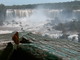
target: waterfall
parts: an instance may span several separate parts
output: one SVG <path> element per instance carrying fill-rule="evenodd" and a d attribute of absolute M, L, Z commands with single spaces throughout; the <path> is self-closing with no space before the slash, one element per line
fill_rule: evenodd
<path fill-rule="evenodd" d="M 63 9 L 60 10 L 56 9 L 39 9 L 35 8 L 37 9 L 7 9 L 6 12 L 6 19 L 4 23 L 4 26 L 12 27 L 15 28 L 13 27 L 18 27 L 24 30 L 34 31 L 38 31 L 36 30 L 41 31 L 40 28 L 41 30 L 44 26 L 45 25 L 48 23 L 50 22 L 48 21 L 54 20 L 50 23 L 54 24 L 63 23 L 61 22 L 71 21 L 73 16 L 72 13 L 71 11 L 71 13 L 72 17 L 70 19 L 65 17 L 69 15 L 66 13 L 68 11 L 63 11 Z M 59 19 L 54 18 L 56 17 Z"/>
<path fill-rule="evenodd" d="M 22 29 L 31 30 L 29 31 L 33 30 L 37 30 L 36 27 L 37 27 L 43 26 L 46 22 L 47 18 L 48 19 L 45 14 L 42 8 L 41 10 L 39 9 L 7 9 L 6 12 L 6 19 L 4 23 L 4 26 L 13 27 L 20 27 Z M 38 29 L 39 29 L 40 28 L 38 28 Z"/>
<path fill-rule="evenodd" d="M 18 18 L 29 17 L 32 12 L 32 10 L 28 9 L 7 9 L 6 12 L 6 19 L 8 19 L 13 18 L 11 19 L 15 18 Z"/>

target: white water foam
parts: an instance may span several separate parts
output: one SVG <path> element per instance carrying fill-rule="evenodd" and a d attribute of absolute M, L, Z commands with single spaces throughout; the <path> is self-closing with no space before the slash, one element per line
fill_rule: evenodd
<path fill-rule="evenodd" d="M 11 33 L 14 31 L 3 30 L 5 31 L 1 30 L 0 29 L 0 34 L 4 34 Z"/>

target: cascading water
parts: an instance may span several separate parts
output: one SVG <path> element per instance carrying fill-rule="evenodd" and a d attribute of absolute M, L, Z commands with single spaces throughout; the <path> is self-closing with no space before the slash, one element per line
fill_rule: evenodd
<path fill-rule="evenodd" d="M 35 8 L 37 9 L 7 9 L 6 14 L 6 20 L 2 23 L 4 23 L 3 27 L 6 27 L 11 28 L 6 30 L 17 31 L 21 31 L 22 30 L 29 31 L 33 32 L 31 31 L 37 32 L 35 31 L 39 32 L 43 33 L 43 34 L 47 32 L 45 31 L 49 32 L 47 31 L 51 30 L 53 31 L 55 29 L 52 30 L 51 27 L 52 29 L 51 25 L 49 26 L 46 24 L 49 23 L 50 23 L 50 20 L 53 25 L 57 24 L 61 22 L 61 23 L 64 22 L 73 20 L 71 19 L 73 16 L 73 14 L 71 18 L 66 18 L 66 17 L 68 14 L 65 15 L 64 13 L 66 13 L 62 10 L 51 9 L 47 9 L 39 8 L 41 9 Z M 56 16 L 58 19 L 55 19 Z M 43 26 L 46 25 L 48 26 Z M 53 33 L 55 32 L 52 32 L 52 34 Z M 71 13 L 72 15 L 72 12 Z"/>
<path fill-rule="evenodd" d="M 21 18 L 25 17 L 29 17 L 32 12 L 32 10 L 28 9 L 7 9 L 6 14 L 6 19 L 10 18 L 8 19 L 12 18 L 11 19 L 15 17 L 15 18 L 19 18 L 23 17 Z"/>
<path fill-rule="evenodd" d="M 19 30 L 21 29 L 20 28 L 26 30 L 26 31 L 30 30 L 29 31 L 33 30 L 37 30 L 37 27 L 39 27 L 38 30 L 40 27 L 41 26 L 42 26 L 46 23 L 48 22 L 46 20 L 48 19 L 41 8 L 41 10 L 39 10 L 33 9 L 35 10 L 27 9 L 8 9 L 6 12 L 6 20 L 4 21 L 4 25 L 3 26 L 9 27 L 13 28 L 11 27 L 15 27 L 19 28 L 18 30 Z"/>
<path fill-rule="evenodd" d="M 44 25 L 50 22 L 46 20 L 56 20 L 53 18 L 58 17 L 60 21 L 61 20 L 62 20 L 60 16 L 62 15 L 60 15 L 62 11 L 63 10 L 57 10 L 53 9 L 49 10 L 51 9 L 47 9 L 39 8 L 41 9 L 35 8 L 37 9 L 7 9 L 6 12 L 6 18 L 4 22 L 2 23 L 4 23 L 3 27 L 8 27 L 9 28 L 13 31 L 19 31 L 23 30 L 28 31 L 38 31 L 42 30 L 43 29 L 44 31 L 43 27 L 44 29 Z M 56 21 L 55 25 L 57 23 Z M 47 29 L 46 27 L 45 31 Z M 54 24 L 54 23 L 53 22 L 53 24 Z M 12 28 L 10 28 L 10 27 L 11 27 Z M 14 30 L 14 28 L 15 28 L 15 29 Z M 41 31 L 41 32 L 42 32 L 43 31 Z"/>

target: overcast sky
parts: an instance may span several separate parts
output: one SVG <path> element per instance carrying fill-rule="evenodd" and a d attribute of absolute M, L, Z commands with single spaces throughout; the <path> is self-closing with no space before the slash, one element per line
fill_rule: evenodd
<path fill-rule="evenodd" d="M 26 4 L 24 5 L 28 4 L 32 4 L 45 3 L 49 3 L 62 2 L 73 1 L 75 0 L 0 0 L 0 4 L 11 5 L 21 5 Z"/>

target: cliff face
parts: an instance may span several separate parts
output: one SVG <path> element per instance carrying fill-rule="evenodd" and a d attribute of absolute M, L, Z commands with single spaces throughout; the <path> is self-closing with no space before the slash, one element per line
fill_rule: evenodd
<path fill-rule="evenodd" d="M 5 20 L 6 10 L 6 9 L 4 5 L 2 3 L 0 6 L 0 25 L 4 24 L 3 23 L 4 18 Z"/>

